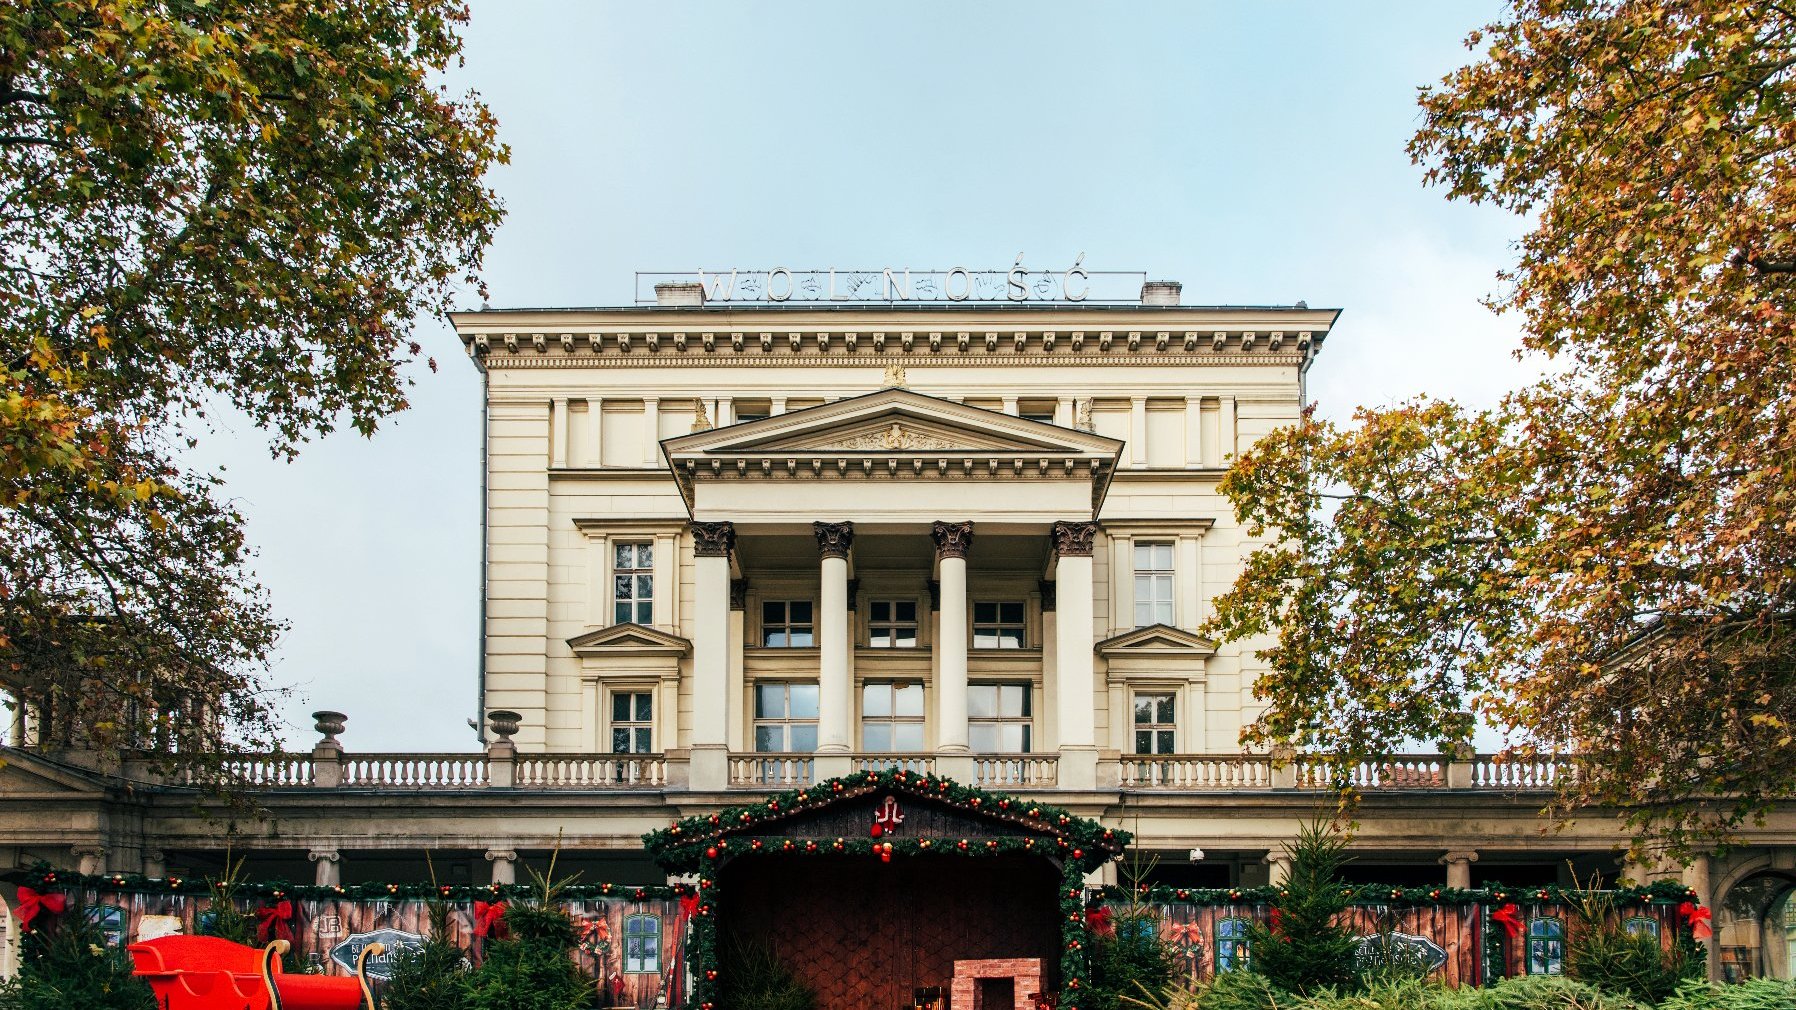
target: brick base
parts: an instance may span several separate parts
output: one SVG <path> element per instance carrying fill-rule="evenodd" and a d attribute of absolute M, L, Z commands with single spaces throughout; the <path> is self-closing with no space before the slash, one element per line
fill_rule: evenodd
<path fill-rule="evenodd" d="M 1042 961 L 1037 958 L 1012 958 L 1008 959 L 955 960 L 950 993 L 950 1010 L 1033 1010 L 1035 1005 L 1030 995 L 1039 992 L 1041 987 Z M 990 1007 L 980 1004 L 978 979 L 1008 978 L 1012 980 L 1014 1005 L 1009 1007 Z"/>

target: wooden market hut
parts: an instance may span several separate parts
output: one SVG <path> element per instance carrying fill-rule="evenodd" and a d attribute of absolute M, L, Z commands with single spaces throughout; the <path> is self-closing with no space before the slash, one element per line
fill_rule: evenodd
<path fill-rule="evenodd" d="M 1026 799 L 964 787 L 941 777 L 893 769 L 849 775 L 712 814 L 689 818 L 644 838 L 649 850 L 669 873 L 697 875 L 701 898 L 693 928 L 691 953 L 699 1008 L 731 1007 L 731 969 L 736 951 L 767 952 L 817 994 L 819 1010 L 909 1007 L 919 988 L 949 988 L 959 960 L 1039 959 L 1041 993 L 1058 993 L 1061 1008 L 1079 1007 L 1087 942 L 1083 888 L 1084 875 L 1119 856 L 1130 838 L 1126 832 Z M 1030 993 L 1014 992 L 1008 1000 L 993 992 L 982 1002 L 1029 1006 Z"/>

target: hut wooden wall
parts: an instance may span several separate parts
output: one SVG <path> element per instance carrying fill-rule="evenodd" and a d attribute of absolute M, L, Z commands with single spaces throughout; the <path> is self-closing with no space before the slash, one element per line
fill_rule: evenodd
<path fill-rule="evenodd" d="M 658 996 L 667 993 L 669 1005 L 678 1006 L 688 988 L 687 967 L 683 961 L 684 929 L 676 901 L 604 899 L 563 903 L 584 937 L 573 959 L 593 977 L 607 980 L 607 992 L 615 1006 L 654 1008 Z M 430 930 L 427 904 L 420 900 L 343 900 L 329 901 L 295 901 L 292 925 L 294 949 L 300 962 L 328 974 L 349 973 L 330 959 L 330 951 L 352 935 L 387 928 L 428 937 Z M 120 909 L 121 940 L 127 943 L 137 941 L 145 915 L 173 916 L 181 921 L 181 932 L 193 935 L 212 904 L 207 896 L 174 896 L 89 892 L 81 897 L 83 907 L 104 906 Z M 624 920 L 631 915 L 655 916 L 660 932 L 660 962 L 652 972 L 624 972 Z M 471 902 L 453 904 L 448 923 L 450 940 L 477 959 L 485 942 L 473 935 Z M 250 912 L 272 901 L 242 902 L 243 909 Z"/>
<path fill-rule="evenodd" d="M 723 942 L 764 946 L 819 994 L 818 1010 L 892 1010 L 909 1005 L 916 986 L 948 986 L 956 959 L 1028 957 L 1042 959 L 1050 992 L 1058 986 L 1059 915 L 1057 901 L 1061 873 L 1047 859 L 1023 856 L 968 859 L 944 855 L 907 857 L 886 864 L 869 857 L 763 855 L 738 860 L 726 866 L 721 878 Z"/>

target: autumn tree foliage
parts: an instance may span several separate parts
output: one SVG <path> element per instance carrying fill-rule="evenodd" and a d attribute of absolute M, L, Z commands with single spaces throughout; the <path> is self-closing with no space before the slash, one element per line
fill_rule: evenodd
<path fill-rule="evenodd" d="M 207 412 L 225 405 L 261 426 L 274 453 L 290 457 L 307 438 L 347 425 L 366 434 L 407 403 L 405 367 L 422 353 L 410 333 L 415 316 L 447 308 L 451 291 L 476 269 L 502 212 L 482 176 L 505 155 L 489 112 L 473 97 L 448 94 L 439 75 L 458 58 L 465 9 L 447 0 L 24 1 L 0 6 L 0 551 L 0 683 L 31 705 L 44 741 L 95 746 L 150 744 L 195 751 L 271 742 L 264 666 L 280 628 L 248 569 L 242 519 L 222 493 L 216 474 L 187 468 L 179 452 L 209 432 Z"/>
<path fill-rule="evenodd" d="M 1330 751 L 1345 764 L 1421 740 L 1464 741 L 1480 719 L 1505 730 L 1516 751 L 1576 755 L 1577 774 L 1560 779 L 1559 814 L 1598 804 L 1621 808 L 1636 836 L 1681 854 L 1716 843 L 1796 790 L 1796 648 L 1796 171 L 1796 8 L 1768 2 L 1526 0 L 1467 41 L 1475 61 L 1420 94 L 1423 121 L 1410 152 L 1451 198 L 1509 209 L 1532 223 L 1491 305 L 1521 318 L 1525 347 L 1548 375 L 1486 411 L 1426 400 L 1359 412 L 1350 425 L 1305 421 L 1253 447 L 1223 484 L 1244 523 L 1287 537 L 1255 552 L 1235 589 L 1220 600 L 1214 630 L 1229 637 L 1276 633 L 1258 692 L 1269 706 L 1248 739 Z"/>

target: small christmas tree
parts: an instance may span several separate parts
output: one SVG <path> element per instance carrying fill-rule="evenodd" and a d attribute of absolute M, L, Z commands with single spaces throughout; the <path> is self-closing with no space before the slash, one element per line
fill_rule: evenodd
<path fill-rule="evenodd" d="M 578 929 L 566 911 L 556 905 L 559 892 L 570 880 L 554 880 L 554 856 L 546 874 L 531 871 L 539 893 L 533 901 L 513 903 L 506 908 L 503 921 L 510 936 L 488 942 L 481 965 L 465 976 L 464 999 L 457 1006 L 472 1010 L 581 1010 L 592 1005 L 596 993 L 595 982 L 584 974 L 570 956 L 578 942 Z"/>
<path fill-rule="evenodd" d="M 1356 987 L 1357 938 L 1334 921 L 1348 903 L 1339 871 L 1347 859 L 1347 840 L 1327 823 L 1318 820 L 1302 827 L 1295 841 L 1285 846 L 1292 865 L 1281 896 L 1274 902 L 1271 923 L 1254 925 L 1249 931 L 1251 968 L 1282 990 L 1307 995 L 1328 987 L 1343 991 Z"/>
<path fill-rule="evenodd" d="M 1089 986 L 1084 1004 L 1094 1010 L 1129 1010 L 1140 1005 L 1144 999 L 1157 999 L 1171 984 L 1178 970 L 1170 947 L 1159 935 L 1159 918 L 1154 908 L 1141 901 L 1157 859 L 1141 862 L 1138 852 L 1122 870 L 1127 885 L 1128 903 L 1114 909 L 1102 902 L 1087 910 L 1087 924 L 1093 934 Z"/>
<path fill-rule="evenodd" d="M 464 952 L 450 940 L 448 903 L 439 896 L 428 900 L 427 909 L 430 933 L 420 947 L 402 947 L 394 959 L 393 973 L 385 988 L 381 1002 L 382 1010 L 462 1010 L 466 1005 L 466 980 L 467 962 Z M 434 865 L 426 854 L 432 883 L 436 884 Z M 432 893 L 441 893 L 434 885 Z"/>
<path fill-rule="evenodd" d="M 18 976 L 0 984 L 0 1010 L 158 1010 L 154 994 L 146 983 L 132 975 L 132 965 L 125 950 L 107 946 L 105 934 L 78 913 L 65 915 L 55 927 L 27 933 L 23 939 L 23 962 Z"/>

